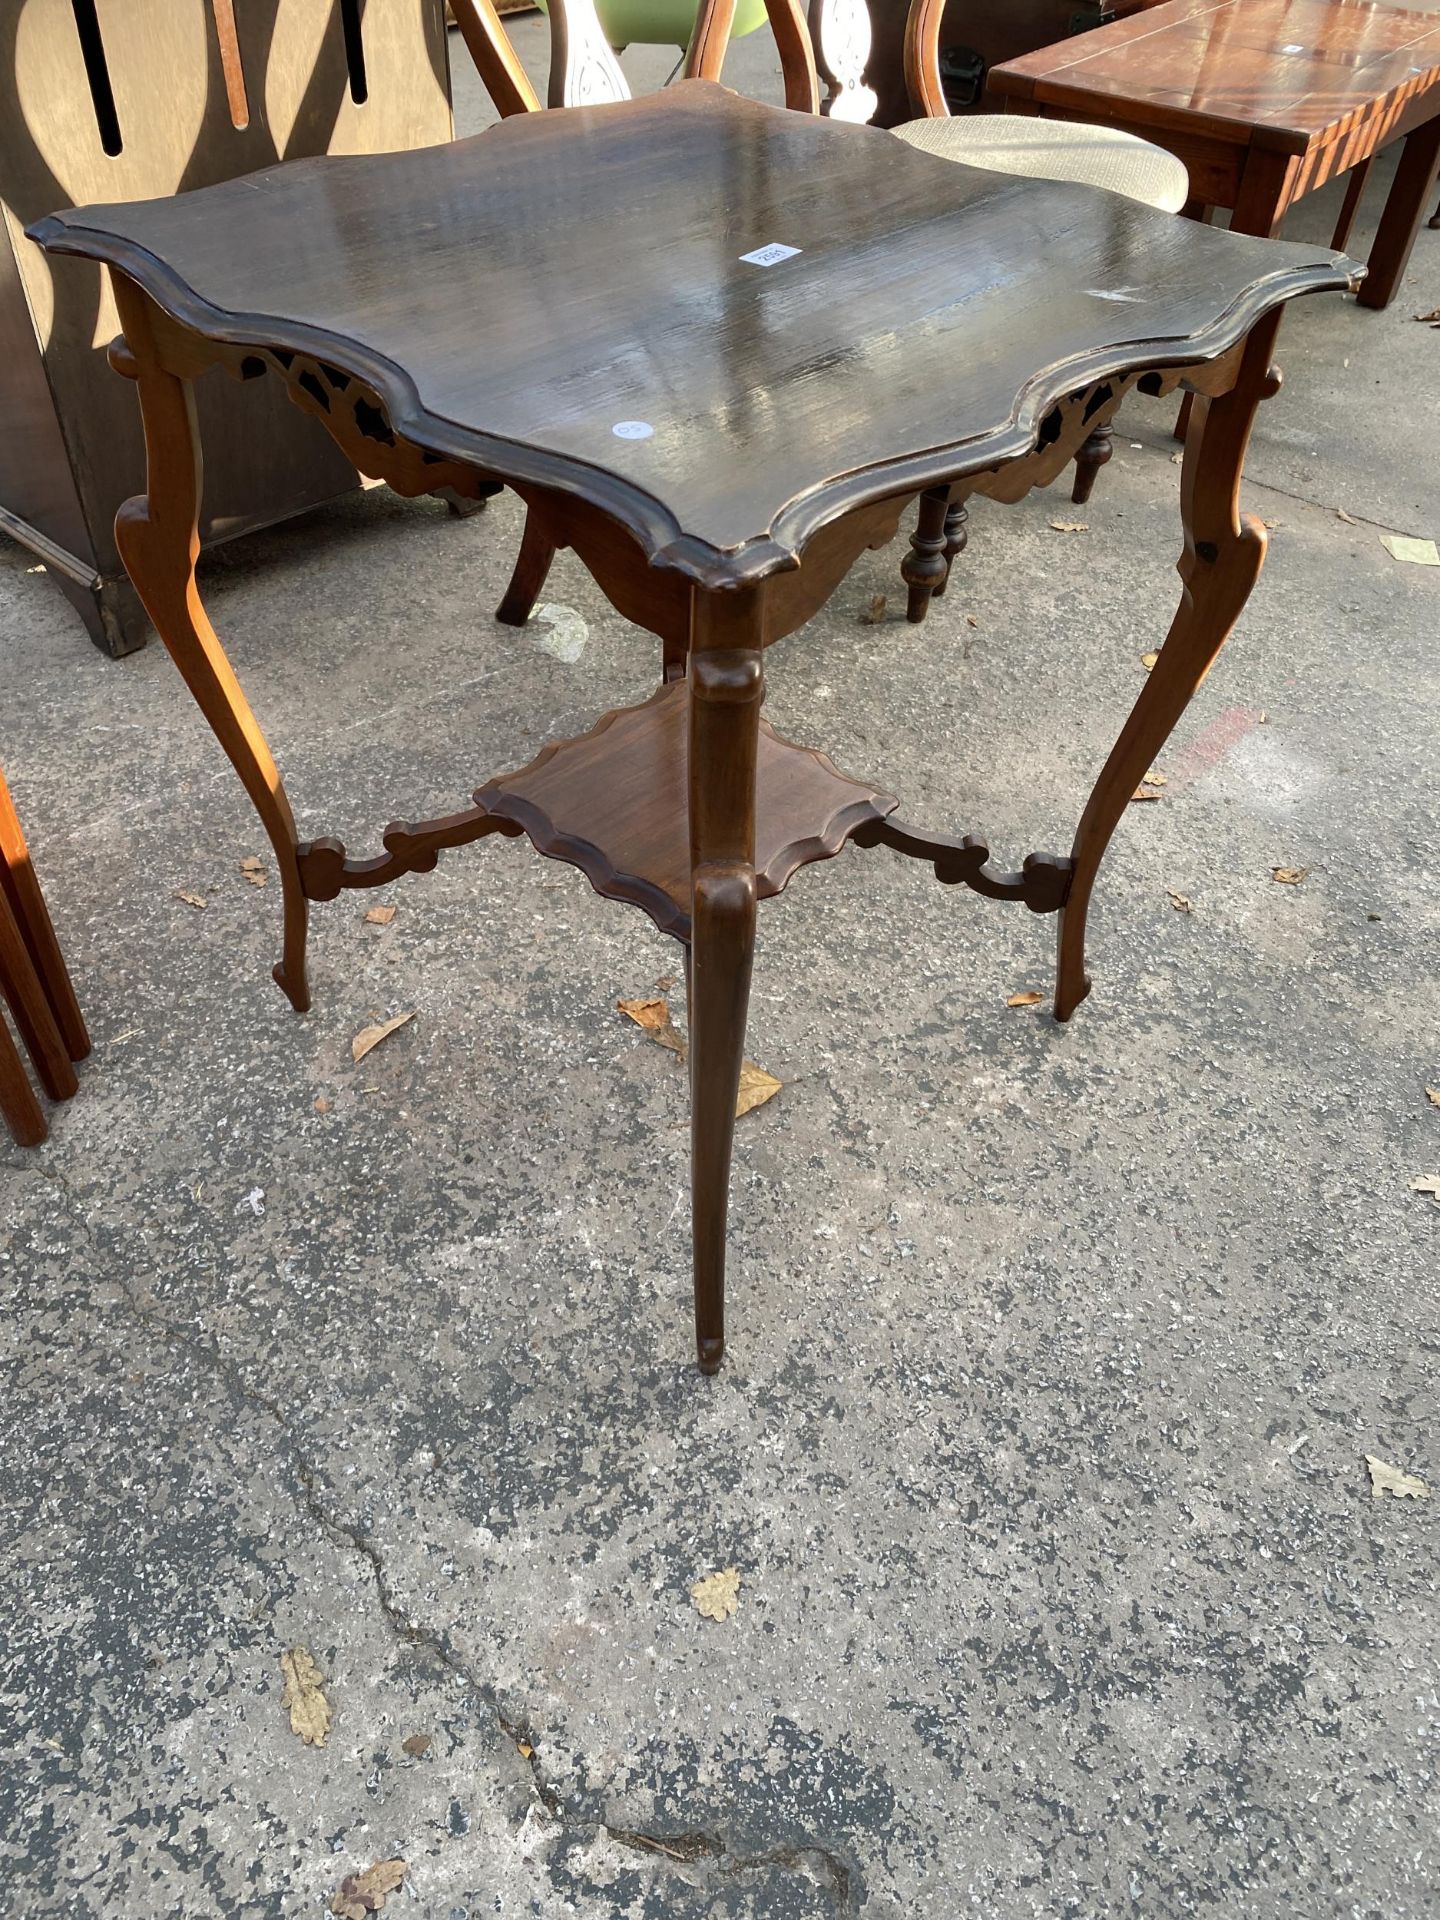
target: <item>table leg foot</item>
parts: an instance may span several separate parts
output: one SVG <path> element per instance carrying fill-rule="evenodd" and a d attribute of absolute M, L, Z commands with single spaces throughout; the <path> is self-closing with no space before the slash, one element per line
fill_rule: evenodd
<path fill-rule="evenodd" d="M 1059 918 L 1055 1018 L 1066 1022 L 1090 990 L 1084 954 L 1086 917 L 1094 881 L 1112 835 L 1134 793 L 1227 640 L 1262 568 L 1267 538 L 1260 520 L 1240 513 L 1238 495 L 1243 461 L 1258 404 L 1280 384 L 1269 360 L 1281 317 L 1278 309 L 1251 330 L 1233 388 L 1219 398 L 1193 396 L 1181 488 L 1184 548 L 1179 565 L 1183 593 L 1164 645 L 1086 803 L 1072 849 L 1073 871 Z"/>
<path fill-rule="evenodd" d="M 30 1084 L 18 1051 L 4 1020 L 0 1016 L 0 1112 L 15 1143 L 23 1148 L 39 1145 L 48 1137 L 48 1125 Z"/>
<path fill-rule="evenodd" d="M 908 589 L 907 620 L 914 625 L 925 620 L 931 596 L 941 589 L 947 577 L 949 563 L 946 556 L 949 509 L 949 487 L 941 486 L 922 492 L 916 525 L 910 536 L 910 550 L 901 563 L 901 573 Z"/>
<path fill-rule="evenodd" d="M 111 366 L 137 383 L 147 451 L 148 492 L 121 505 L 114 530 L 120 555 L 150 618 L 215 735 L 236 770 L 270 840 L 281 882 L 284 917 L 282 958 L 273 975 L 298 1012 L 310 1006 L 306 967 L 308 907 L 298 862 L 296 826 L 283 783 L 264 736 L 203 606 L 195 573 L 200 547 L 198 524 L 203 472 L 192 383 L 166 368 L 154 339 L 155 306 L 133 281 L 117 270 L 111 272 L 125 335 L 110 348 Z"/>
<path fill-rule="evenodd" d="M 1089 501 L 1099 470 L 1110 461 L 1113 453 L 1113 426 L 1108 423 L 1094 428 L 1078 450 L 1075 461 L 1075 471 L 1071 498 L 1073 504 L 1081 505 Z"/>
<path fill-rule="evenodd" d="M 533 513 L 527 512 L 520 549 L 511 578 L 495 616 L 497 621 L 517 627 L 524 626 L 539 599 L 555 556 L 556 548 L 541 530 Z"/>

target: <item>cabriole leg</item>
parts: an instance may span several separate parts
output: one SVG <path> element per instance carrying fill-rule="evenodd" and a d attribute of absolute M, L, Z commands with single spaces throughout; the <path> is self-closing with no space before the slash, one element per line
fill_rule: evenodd
<path fill-rule="evenodd" d="M 556 548 L 541 530 L 533 512 L 527 511 L 520 549 L 511 578 L 495 616 L 498 621 L 515 626 L 524 626 L 539 599 L 555 556 Z"/>
<path fill-rule="evenodd" d="M 116 516 L 116 540 L 122 559 L 154 625 L 246 789 L 272 845 L 282 885 L 284 924 L 282 959 L 272 972 L 297 1011 L 306 1011 L 310 1003 L 305 960 L 308 909 L 297 861 L 297 836 L 291 808 L 269 748 L 200 600 L 195 571 L 199 550 L 198 517 L 203 481 L 203 466 L 191 383 L 165 369 L 155 345 L 152 302 L 125 275 L 112 273 L 124 334 L 111 350 L 112 366 L 137 382 L 147 449 L 147 494 L 127 501 Z"/>
<path fill-rule="evenodd" d="M 1084 966 L 1085 919 L 1095 878 L 1113 832 L 1133 794 L 1229 636 L 1261 570 L 1267 541 L 1262 522 L 1239 511 L 1239 483 L 1256 408 L 1279 385 L 1270 360 L 1281 317 L 1278 309 L 1251 330 L 1234 387 L 1220 398 L 1194 397 L 1186 444 L 1181 493 L 1184 550 L 1178 566 L 1184 588 L 1166 642 L 1085 806 L 1072 849 L 1073 873 L 1059 923 L 1055 1018 L 1067 1021 L 1091 988 Z"/>
<path fill-rule="evenodd" d="M 755 774 L 763 687 L 761 589 L 698 594 L 690 661 L 689 808 L 692 891 L 692 938 L 689 973 L 692 1122 L 692 1224 L 697 1355 L 701 1371 L 716 1372 L 723 1356 L 726 1229 L 734 1128 L 754 949 L 757 895 L 754 865 Z"/>

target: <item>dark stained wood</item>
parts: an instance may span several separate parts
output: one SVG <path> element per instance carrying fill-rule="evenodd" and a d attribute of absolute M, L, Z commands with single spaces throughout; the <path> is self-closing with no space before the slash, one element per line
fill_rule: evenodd
<path fill-rule="evenodd" d="M 0 1113 L 15 1143 L 25 1148 L 43 1143 L 48 1134 L 48 1125 L 28 1078 L 16 1045 L 4 1020 L 0 1017 Z M 9 912 L 5 904 L 0 900 L 0 920 Z"/>
<path fill-rule="evenodd" d="M 116 508 L 144 482 L 143 444 L 132 393 L 108 373 L 103 350 L 119 327 L 103 274 L 84 261 L 48 261 L 20 233 L 27 222 L 69 203 L 181 192 L 291 157 L 334 149 L 376 151 L 446 140 L 451 129 L 442 0 L 367 0 L 361 29 L 370 85 L 364 105 L 353 100 L 339 6 L 254 0 L 95 0 L 78 15 L 71 0 L 6 0 L 0 7 L 0 198 L 9 216 L 0 231 L 0 529 L 35 549 L 104 649 L 118 655 L 144 643 L 149 627 L 121 566 L 112 535 Z M 209 545 L 354 488 L 358 475 L 331 439 L 290 407 L 277 389 L 204 382 L 198 406 L 214 454 L 202 536 Z M 92 17 L 101 96 L 112 102 L 118 151 L 108 152 L 78 27 Z"/>
<path fill-rule="evenodd" d="M 1120 811 L 1236 617 L 1264 550 L 1234 507 L 1240 462 L 1284 301 L 1351 282 L 1355 268 L 1330 252 L 1219 233 L 1104 194 L 955 168 L 869 129 L 758 106 L 698 81 L 636 103 L 512 117 L 477 140 L 419 155 L 302 165 L 158 208 L 91 209 L 38 226 L 45 244 L 111 261 L 127 336 L 114 359 L 139 385 L 150 456 L 149 492 L 122 513 L 120 533 L 135 583 L 269 831 L 285 885 L 284 990 L 303 1008 L 306 901 L 433 866 L 442 848 L 523 830 L 544 853 L 577 864 L 601 893 L 639 906 L 689 946 L 695 1319 L 699 1365 L 713 1371 L 724 1350 L 724 1263 L 731 1149 L 759 900 L 852 838 L 930 863 L 939 879 L 1062 916 L 1056 1012 L 1067 1018 L 1084 989 L 1084 922 L 1094 875 Z M 332 433 L 408 485 L 431 464 L 473 492 L 501 479 L 525 499 L 537 531 L 531 574 L 569 544 L 615 607 L 664 639 L 666 679 L 656 695 L 479 788 L 472 809 L 386 831 L 383 854 L 353 861 L 334 840 L 299 847 L 278 771 L 200 604 L 194 574 L 200 475 L 190 383 L 216 364 L 243 375 L 252 358 L 313 401 Z M 1185 598 L 1162 656 L 1087 805 L 1070 859 L 1032 853 L 1014 870 L 992 864 L 983 842 L 891 820 L 894 800 L 764 726 L 765 650 L 816 611 L 860 549 L 890 537 L 906 504 L 923 491 L 932 552 L 924 599 L 942 584 L 971 493 L 1012 500 L 1057 474 L 1135 386 L 1200 394 L 1183 480 Z M 774 241 L 802 249 L 776 266 L 750 266 L 736 256 Z"/>
<path fill-rule="evenodd" d="M 69 1058 L 78 1063 L 90 1052 L 90 1040 L 34 868 L 26 839 L 4 777 L 0 773 L 0 885 L 27 952 L 33 971 L 44 993 Z"/>
<path fill-rule="evenodd" d="M 1121 367 L 1215 358 L 1279 297 L 1345 283 L 1351 270 L 1324 248 L 1263 248 L 1108 195 L 947 165 L 876 130 L 764 107 L 697 80 L 614 107 L 515 116 L 473 139 L 405 155 L 308 161 L 168 201 L 59 214 L 33 229 L 51 249 L 111 260 L 197 336 L 300 353 L 341 368 L 380 396 L 391 431 L 422 450 L 587 500 L 630 531 L 648 558 L 701 584 L 757 579 L 792 566 L 811 534 L 849 508 L 993 466 L 1031 448 L 1037 424 L 1058 399 Z M 748 265 L 738 255 L 775 242 L 803 249 L 774 267 Z M 616 437 L 614 426 L 636 420 L 654 428 L 647 438 Z"/>
<path fill-rule="evenodd" d="M 1399 283 L 1440 164 L 1440 14 L 1368 0 L 1168 0 L 1154 9 L 1004 64 L 991 73 L 990 86 L 1012 109 L 1110 123 L 1166 146 L 1188 165 L 1195 200 L 1232 210 L 1232 228 L 1262 237 L 1274 234 L 1293 203 L 1401 139 L 1406 145 L 1372 254 L 1370 284 L 1359 294 L 1363 305 L 1384 306 Z"/>

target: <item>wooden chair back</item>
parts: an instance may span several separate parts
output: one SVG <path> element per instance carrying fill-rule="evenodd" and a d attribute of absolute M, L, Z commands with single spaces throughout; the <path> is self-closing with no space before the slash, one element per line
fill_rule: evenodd
<path fill-rule="evenodd" d="M 766 9 L 781 62 L 786 107 L 853 121 L 868 121 L 874 113 L 877 97 L 864 81 L 871 45 L 871 26 L 866 0 L 811 0 L 807 11 L 800 0 L 766 0 Z M 630 92 L 614 52 L 605 38 L 593 0 L 546 0 L 552 41 L 547 106 L 593 105 L 628 98 Z M 451 0 L 452 12 L 488 91 L 502 115 L 535 110 L 540 104 L 490 0 Z M 701 0 L 683 68 L 684 77 L 720 80 L 735 12 L 735 0 Z"/>

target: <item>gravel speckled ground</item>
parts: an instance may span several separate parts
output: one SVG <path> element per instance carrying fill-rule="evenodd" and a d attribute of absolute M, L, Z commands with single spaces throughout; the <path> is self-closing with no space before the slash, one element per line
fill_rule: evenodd
<path fill-rule="evenodd" d="M 1437 819 L 1440 572 L 1392 562 L 1378 531 L 1437 535 L 1436 336 L 1409 317 L 1440 302 L 1440 234 L 1422 233 L 1402 299 L 1384 316 L 1317 299 L 1286 323 L 1286 385 L 1256 437 L 1247 502 L 1275 523 L 1271 561 L 1243 626 L 1164 757 L 1165 798 L 1124 822 L 1092 916 L 1096 992 L 1067 1031 L 1005 997 L 1048 982 L 1050 926 L 871 852 L 813 870 L 763 916 L 750 1051 L 787 1086 L 740 1127 L 729 1360 L 713 1382 L 690 1367 L 683 1074 L 613 1008 L 676 969 L 676 950 L 568 871 L 493 840 L 395 888 L 385 928 L 353 896 L 315 913 L 313 1014 L 297 1020 L 271 983 L 279 900 L 237 870 L 261 844 L 239 791 L 160 648 L 108 664 L 20 551 L 0 547 L 5 762 L 97 1042 L 44 1150 L 0 1152 L 0 1727 L 0 1914 L 26 1920 L 314 1914 L 346 1875 L 398 1855 L 410 1868 L 386 1915 L 606 1920 L 1182 1917 L 1417 1920 L 1436 1911 L 1436 1503 L 1371 1498 L 1366 1452 L 1436 1485 L 1437 1208 L 1407 1181 L 1440 1170 Z M 386 818 L 454 806 L 485 775 L 652 684 L 656 648 L 612 615 L 568 559 L 547 590 L 560 615 L 520 639 L 489 619 L 520 531 L 512 498 L 464 524 L 376 490 L 214 555 L 204 585 L 310 831 L 370 844 Z M 1003 857 L 1059 846 L 1173 605 L 1177 477 L 1163 408 L 1129 408 L 1082 538 L 1051 532 L 1063 494 L 975 514 L 971 553 L 923 633 L 857 618 L 894 580 L 895 552 L 868 555 L 825 614 L 770 661 L 775 723 L 892 784 L 914 816 L 986 831 Z M 335 1713 L 326 1747 L 302 1746 L 280 1705 L 282 1650 L 312 1648 Z M 690 1584 L 732 1564 L 743 1582 L 733 1619 L 701 1620 Z M 371 1018 L 417 1016 L 356 1067 L 348 1042 Z M 737 78 L 772 87 L 761 35 L 737 51 Z"/>

